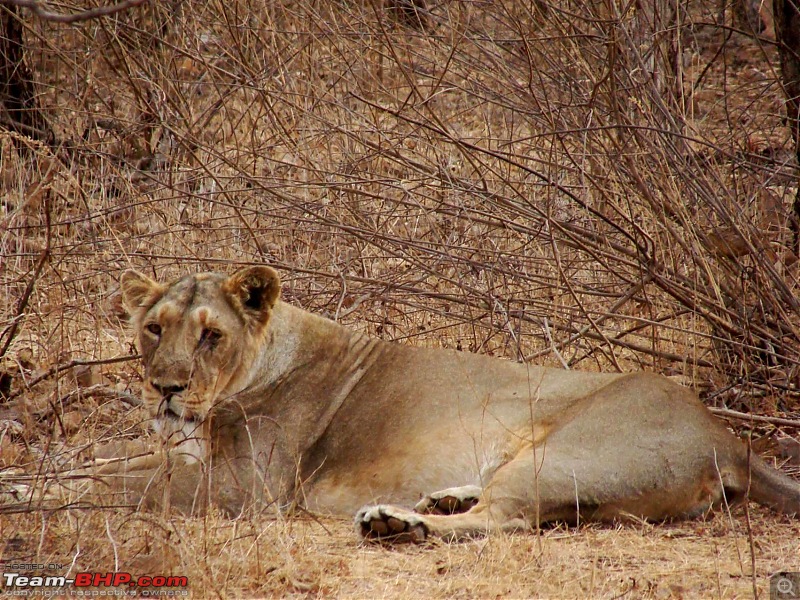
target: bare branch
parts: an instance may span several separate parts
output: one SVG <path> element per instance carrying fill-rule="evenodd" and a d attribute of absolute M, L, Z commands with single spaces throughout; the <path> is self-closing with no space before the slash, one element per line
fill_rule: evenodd
<path fill-rule="evenodd" d="M 149 2 L 151 0 L 124 0 L 117 4 L 90 9 L 76 13 L 68 14 L 53 12 L 43 7 L 43 4 L 35 0 L 2 0 L 3 4 L 25 8 L 29 10 L 38 17 L 48 21 L 62 23 L 72 23 L 89 20 L 111 15 Z"/>
<path fill-rule="evenodd" d="M 789 427 L 800 428 L 800 420 L 751 414 L 724 408 L 709 407 L 709 410 L 720 417 L 738 420 L 772 424 L 772 425 Z"/>

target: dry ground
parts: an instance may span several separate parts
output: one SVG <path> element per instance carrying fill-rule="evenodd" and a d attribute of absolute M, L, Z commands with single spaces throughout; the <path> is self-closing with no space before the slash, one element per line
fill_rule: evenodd
<path fill-rule="evenodd" d="M 155 515 L 73 512 L 19 519 L 0 517 L 7 543 L 3 558 L 65 565 L 57 574 L 94 570 L 188 576 L 192 597 L 488 598 L 720 598 L 753 597 L 755 583 L 760 597 L 768 597 L 769 576 L 797 565 L 800 548 L 800 523 L 759 511 L 751 514 L 752 554 L 744 516 L 715 515 L 712 519 L 678 524 L 601 526 L 545 530 L 539 535 L 499 535 L 456 543 L 435 542 L 422 546 L 385 547 L 358 544 L 348 520 L 328 519 L 251 517 L 235 521 L 213 516 L 204 519 L 164 518 Z"/>
<path fill-rule="evenodd" d="M 144 5 L 109 18 L 65 26 L 24 15 L 28 58 L 53 135 L 48 143 L 0 125 L 0 462 L 5 477 L 56 471 L 99 441 L 147 436 L 147 419 L 136 402 L 140 378 L 117 289 L 120 270 L 133 266 L 163 279 L 189 271 L 267 262 L 280 268 L 287 300 L 379 337 L 409 344 L 440 346 L 589 370 L 646 369 L 672 375 L 702 392 L 709 405 L 792 419 L 799 417 L 800 321 L 797 317 L 797 263 L 788 218 L 798 185 L 774 45 L 730 29 L 731 18 L 694 1 L 675 45 L 680 80 L 666 96 L 643 72 L 648 50 L 630 42 L 634 13 L 613 13 L 614 3 L 563 2 L 542 13 L 543 3 L 457 1 L 433 4 L 427 31 L 397 24 L 384 2 L 188 1 Z M 778 570 L 800 570 L 800 522 L 753 509 L 749 530 L 742 511 L 683 524 L 592 526 L 393 549 L 359 545 L 347 520 L 259 515 L 232 520 L 73 509 L 45 512 L 33 508 L 0 516 L 1 560 L 65 565 L 56 575 L 91 570 L 187 575 L 195 597 L 736 597 L 767 596 L 768 577 Z M 798 429 L 737 421 L 731 424 L 767 448 Z"/>

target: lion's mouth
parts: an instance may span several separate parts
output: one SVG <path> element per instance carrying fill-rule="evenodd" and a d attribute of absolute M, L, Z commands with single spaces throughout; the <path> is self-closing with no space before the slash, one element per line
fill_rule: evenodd
<path fill-rule="evenodd" d="M 166 419 L 183 423 L 196 423 L 201 421 L 200 417 L 197 415 L 188 411 L 183 411 L 183 414 L 179 414 L 169 407 L 165 407 L 161 413 L 161 417 Z"/>

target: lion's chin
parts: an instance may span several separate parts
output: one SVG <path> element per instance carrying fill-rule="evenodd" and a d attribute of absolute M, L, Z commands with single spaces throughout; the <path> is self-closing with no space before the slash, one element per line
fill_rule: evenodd
<path fill-rule="evenodd" d="M 153 430 L 167 443 L 171 455 L 182 460 L 186 465 L 205 461 L 208 456 L 209 445 L 204 432 L 203 419 L 193 415 L 179 416 L 171 410 L 167 410 L 153 420 Z"/>

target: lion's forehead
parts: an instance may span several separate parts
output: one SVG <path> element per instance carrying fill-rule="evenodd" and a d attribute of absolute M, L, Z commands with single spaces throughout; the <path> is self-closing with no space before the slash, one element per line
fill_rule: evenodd
<path fill-rule="evenodd" d="M 227 300 L 222 290 L 222 284 L 224 277 L 214 273 L 201 273 L 182 278 L 172 283 L 157 302 L 150 308 L 149 313 L 161 323 L 177 323 L 189 321 L 203 325 L 221 322 L 238 320 L 237 315 Z"/>

